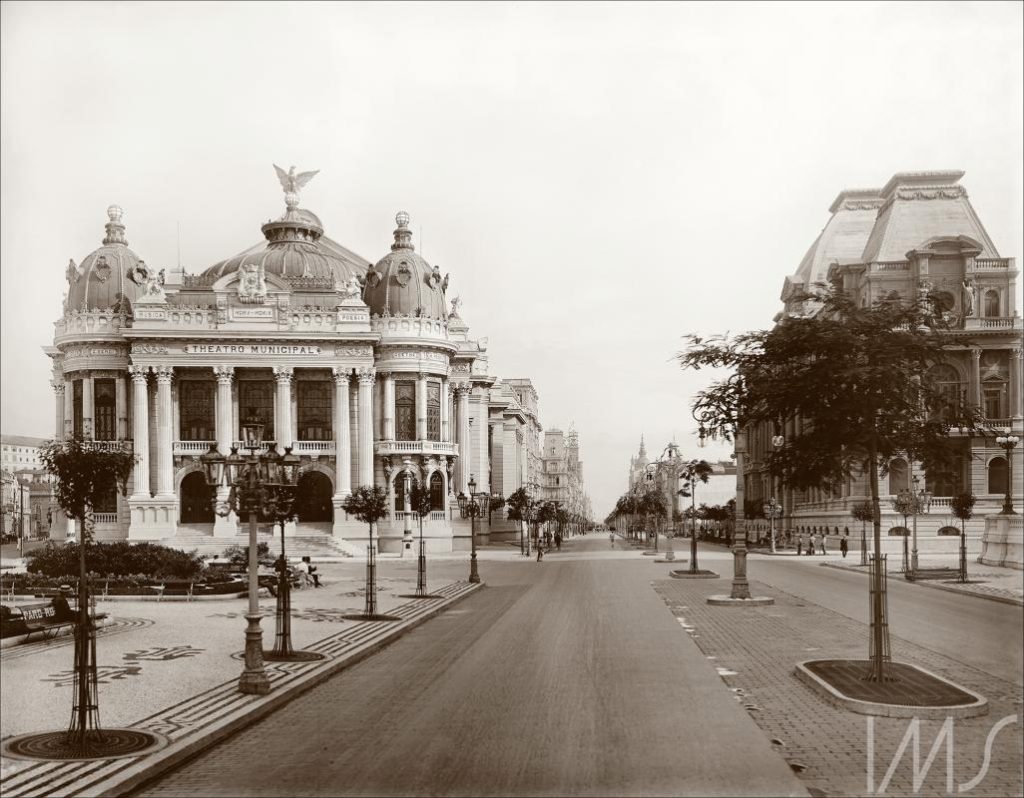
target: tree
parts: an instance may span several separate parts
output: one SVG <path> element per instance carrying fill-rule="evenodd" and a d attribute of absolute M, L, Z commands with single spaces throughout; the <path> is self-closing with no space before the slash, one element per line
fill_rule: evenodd
<path fill-rule="evenodd" d="M 963 583 L 967 581 L 966 560 L 966 521 L 972 517 L 973 511 L 977 498 L 973 493 L 965 492 L 952 497 L 951 504 L 951 510 L 954 516 L 961 520 L 960 563 L 959 581 Z"/>
<path fill-rule="evenodd" d="M 386 491 L 378 486 L 360 486 L 342 502 L 344 510 L 369 526 L 369 541 L 367 552 L 366 601 L 363 616 L 368 619 L 377 619 L 376 605 L 375 552 L 373 540 L 373 531 L 378 520 L 388 514 L 388 496 Z"/>
<path fill-rule="evenodd" d="M 530 511 L 533 504 L 533 500 L 525 488 L 520 487 L 509 496 L 507 500 L 507 504 L 509 508 L 507 515 L 510 520 L 520 521 L 521 530 L 521 552 L 525 554 L 527 550 L 526 545 L 526 537 L 527 533 L 526 526 L 530 517 Z"/>
<path fill-rule="evenodd" d="M 956 447 L 947 434 L 955 426 L 973 430 L 980 424 L 978 409 L 950 400 L 927 380 L 928 371 L 945 360 L 948 338 L 935 334 L 944 327 L 932 299 L 901 302 L 883 301 L 864 308 L 839 291 L 804 296 L 819 307 L 815 314 L 784 317 L 773 329 L 705 339 L 695 335 L 686 336 L 687 348 L 677 356 L 683 368 L 729 368 L 732 373 L 697 394 L 692 408 L 702 436 L 729 440 L 746 425 L 760 425 L 780 432 L 786 423 L 800 419 L 800 431 L 767 454 L 768 471 L 794 489 L 825 488 L 860 473 L 868 475 L 873 515 L 875 553 L 880 567 L 881 543 L 878 478 L 896 455 L 915 457 L 928 469 L 946 467 L 955 459 Z M 873 678 L 885 681 L 884 651 L 889 651 L 882 627 L 883 603 L 880 572 L 877 568 L 872 633 Z"/>
<path fill-rule="evenodd" d="M 78 628 L 75 636 L 74 655 L 75 684 L 72 717 L 67 738 L 67 746 L 79 756 L 87 755 L 94 750 L 91 732 L 99 734 L 98 705 L 98 685 L 95 656 L 95 628 L 90 615 L 86 561 L 88 545 L 94 540 L 94 506 L 101 497 L 113 490 L 127 496 L 127 485 L 137 458 L 126 445 L 106 443 L 100 446 L 77 435 L 63 441 L 47 441 L 40 446 L 40 460 L 46 471 L 54 477 L 53 490 L 56 501 L 68 517 L 78 522 L 79 540 Z"/>
<path fill-rule="evenodd" d="M 874 507 L 870 501 L 864 501 L 854 504 L 851 510 L 851 517 L 862 522 L 861 549 L 861 565 L 867 565 L 866 523 L 870 521 L 874 522 Z"/>
<path fill-rule="evenodd" d="M 416 483 L 410 488 L 409 495 L 411 511 L 415 513 L 418 519 L 419 527 L 419 550 L 417 560 L 417 586 L 415 595 L 419 597 L 426 597 L 426 567 L 425 548 L 423 532 L 423 519 L 429 515 L 432 509 L 431 493 L 429 488 Z"/>
<path fill-rule="evenodd" d="M 699 573 L 697 562 L 697 538 L 695 524 L 696 513 L 695 496 L 697 481 L 707 483 L 714 469 L 707 461 L 693 459 L 684 463 L 679 473 L 683 486 L 678 492 L 680 496 L 691 498 L 691 506 L 689 510 L 691 520 L 691 559 L 689 573 Z"/>

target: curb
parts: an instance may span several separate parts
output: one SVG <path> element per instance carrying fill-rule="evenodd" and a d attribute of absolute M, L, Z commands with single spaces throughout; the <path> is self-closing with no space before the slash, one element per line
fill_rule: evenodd
<path fill-rule="evenodd" d="M 775 601 L 774 597 L 764 596 L 752 596 L 746 599 L 739 599 L 724 595 L 712 595 L 705 600 L 707 604 L 715 606 L 767 606 L 774 605 Z"/>
<path fill-rule="evenodd" d="M 940 707 L 932 706 L 912 706 L 880 703 L 851 698 L 809 670 L 807 664 L 818 660 L 808 660 L 797 663 L 793 673 L 797 678 L 829 703 L 837 707 L 865 715 L 899 718 L 920 718 L 942 720 L 950 717 L 959 719 L 988 714 L 988 702 L 984 697 L 967 688 L 963 687 L 925 669 L 910 663 L 902 663 L 903 666 L 912 668 L 974 697 L 974 703 Z"/>
<path fill-rule="evenodd" d="M 972 590 L 965 590 L 942 584 L 926 581 L 916 581 L 904 580 L 910 584 L 943 591 L 985 599 L 1014 606 L 1024 607 L 1024 600 L 1011 597 L 991 594 Z M 818 564 L 821 566 L 854 573 L 868 574 L 868 570 L 857 570 L 827 562 Z M 860 569 L 864 566 L 856 566 Z"/>
<path fill-rule="evenodd" d="M 670 572 L 670 577 L 677 579 L 715 579 L 719 578 L 719 574 L 709 571 L 692 574 L 687 571 L 676 570 Z"/>
<path fill-rule="evenodd" d="M 443 602 L 414 601 L 397 607 L 396 612 L 410 606 L 417 613 L 403 622 L 378 627 L 383 634 L 360 641 L 345 656 L 308 663 L 308 670 L 283 684 L 277 683 L 267 696 L 243 696 L 235 690 L 237 679 L 232 679 L 192 699 L 201 698 L 207 704 L 224 692 L 222 703 L 237 705 L 223 716 L 173 740 L 164 749 L 132 759 L 62 762 L 40 761 L 1 780 L 0 785 L 5 798 L 40 795 L 90 798 L 124 795 L 159 776 L 207 748 L 270 714 L 296 697 L 373 654 L 486 585 L 457 582 L 442 588 L 450 593 Z M 148 731 L 147 725 L 158 725 L 165 709 L 128 727 Z M 328 637 L 306 648 L 313 648 L 340 638 L 343 633 Z"/>

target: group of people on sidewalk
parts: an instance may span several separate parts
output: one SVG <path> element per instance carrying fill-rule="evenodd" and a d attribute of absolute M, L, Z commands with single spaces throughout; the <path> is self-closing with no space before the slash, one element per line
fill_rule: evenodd
<path fill-rule="evenodd" d="M 802 532 L 797 534 L 796 539 L 796 553 L 798 556 L 802 554 L 811 555 L 819 554 L 824 555 L 828 554 L 826 547 L 826 536 L 820 532 L 813 534 L 807 536 L 806 547 L 806 551 L 804 550 L 805 546 L 804 535 Z M 848 538 L 845 534 L 840 540 L 840 552 L 844 558 L 848 555 Z"/>
<path fill-rule="evenodd" d="M 538 538 L 536 546 L 537 558 L 537 562 L 542 562 L 545 550 L 550 550 L 552 543 L 558 552 L 561 548 L 562 538 L 559 533 L 555 533 L 545 532 L 543 536 Z"/>

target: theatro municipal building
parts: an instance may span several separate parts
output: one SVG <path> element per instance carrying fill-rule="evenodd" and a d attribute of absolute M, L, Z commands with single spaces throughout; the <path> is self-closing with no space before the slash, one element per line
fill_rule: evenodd
<path fill-rule="evenodd" d="M 194 275 L 154 269 L 129 248 L 122 208 L 108 207 L 102 246 L 67 268 L 67 295 L 52 347 L 56 437 L 78 434 L 97 441 L 130 440 L 138 460 L 126 498 L 113 492 L 96 506 L 96 539 L 151 540 L 207 553 L 243 540 L 236 516 L 216 516 L 199 458 L 215 443 L 222 454 L 241 444 L 241 424 L 254 415 L 264 424 L 264 440 L 301 456 L 297 523 L 288 524 L 287 534 L 358 554 L 368 528 L 343 512 L 342 501 L 359 485 L 379 485 L 389 490 L 391 514 L 378 525 L 382 551 L 401 551 L 407 524 L 406 480 L 429 488 L 433 507 L 424 524 L 429 551 L 469 548 L 470 520 L 461 518 L 457 498 L 475 483 L 477 492 L 507 497 L 519 487 L 537 483 L 541 444 L 535 390 L 527 378 L 504 381 L 489 375 L 485 341 L 474 340 L 459 313 L 460 299 L 445 297 L 450 279 L 416 253 L 406 212 L 398 212 L 391 247 L 373 264 L 327 237 L 319 216 L 299 206 L 298 190 L 313 175 L 278 172 L 286 195 L 283 215 L 262 225 L 262 241 Z M 499 509 L 480 520 L 482 535 L 512 535 L 517 526 Z M 55 537 L 75 535 L 74 524 L 64 520 Z"/>

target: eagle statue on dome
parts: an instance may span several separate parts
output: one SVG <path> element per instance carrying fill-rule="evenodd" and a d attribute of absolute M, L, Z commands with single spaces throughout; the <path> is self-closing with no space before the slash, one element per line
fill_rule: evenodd
<path fill-rule="evenodd" d="M 282 187 L 285 193 L 286 205 L 290 208 L 298 206 L 299 199 L 298 194 L 299 190 L 309 183 L 312 178 L 317 174 L 319 170 L 308 171 L 296 174 L 296 168 L 293 164 L 287 172 L 275 164 L 273 164 Z"/>

